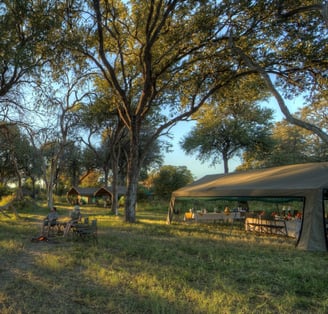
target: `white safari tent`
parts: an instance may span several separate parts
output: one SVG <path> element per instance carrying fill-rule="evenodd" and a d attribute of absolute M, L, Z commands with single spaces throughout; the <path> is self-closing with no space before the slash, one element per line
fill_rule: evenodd
<path fill-rule="evenodd" d="M 325 216 L 325 200 L 328 200 L 328 162 L 321 163 L 313 163 L 290 165 L 264 169 L 241 172 L 237 172 L 229 174 L 211 175 L 205 177 L 173 192 L 171 198 L 167 221 L 171 223 L 174 212 L 175 201 L 179 199 L 194 199 L 198 198 L 211 199 L 229 198 L 233 197 L 236 199 L 249 200 L 271 198 L 282 198 L 298 199 L 303 201 L 302 224 L 298 240 L 296 245 L 298 249 L 317 251 L 327 251 L 327 236 Z"/>

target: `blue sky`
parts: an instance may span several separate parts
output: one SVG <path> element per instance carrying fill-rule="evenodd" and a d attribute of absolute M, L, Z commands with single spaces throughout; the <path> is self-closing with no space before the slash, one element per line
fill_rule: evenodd
<path fill-rule="evenodd" d="M 171 153 L 166 153 L 164 160 L 164 165 L 182 166 L 186 166 L 192 173 L 196 180 L 208 174 L 219 173 L 223 173 L 223 164 L 218 164 L 214 167 L 209 165 L 211 163 L 203 163 L 196 159 L 196 155 L 186 155 L 181 148 L 179 142 L 189 133 L 191 129 L 194 124 L 191 122 L 179 122 L 176 126 L 172 128 L 171 132 L 173 136 L 172 143 L 173 147 Z M 234 161 L 230 161 L 229 164 L 230 171 L 233 171 L 235 167 L 239 164 L 239 160 L 237 159 Z"/>
<path fill-rule="evenodd" d="M 172 128 L 171 132 L 173 136 L 172 143 L 172 152 L 165 155 L 164 162 L 165 165 L 182 166 L 186 166 L 197 180 L 207 174 L 224 173 L 223 164 L 218 164 L 214 167 L 209 164 L 211 163 L 202 163 L 196 159 L 196 155 L 186 155 L 181 148 L 179 143 L 185 135 L 189 133 L 191 129 L 194 124 L 191 122 L 179 122 L 176 126 Z M 269 102 L 263 103 L 263 106 L 271 108 L 275 111 L 275 120 L 278 121 L 282 120 L 283 116 L 275 100 L 271 99 Z M 286 101 L 286 102 L 291 112 L 294 112 L 299 109 L 302 105 L 302 99 L 296 97 L 293 101 Z M 236 167 L 240 164 L 240 160 L 237 158 L 229 161 L 229 170 L 230 172 L 234 171 Z"/>

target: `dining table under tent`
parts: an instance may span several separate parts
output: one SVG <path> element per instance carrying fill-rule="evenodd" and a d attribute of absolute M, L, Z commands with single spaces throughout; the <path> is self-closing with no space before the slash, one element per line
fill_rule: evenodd
<path fill-rule="evenodd" d="M 312 163 L 298 164 L 230 173 L 226 174 L 208 175 L 184 187 L 177 190 L 172 193 L 166 222 L 171 223 L 175 212 L 176 212 L 175 205 L 178 200 L 207 199 L 205 200 L 226 199 L 232 199 L 244 201 L 251 200 L 274 200 L 282 199 L 302 201 L 302 220 L 296 244 L 297 249 L 313 251 L 328 251 L 326 223 L 328 208 L 325 213 L 325 204 L 328 199 L 328 162 L 322 162 L 320 163 Z"/>

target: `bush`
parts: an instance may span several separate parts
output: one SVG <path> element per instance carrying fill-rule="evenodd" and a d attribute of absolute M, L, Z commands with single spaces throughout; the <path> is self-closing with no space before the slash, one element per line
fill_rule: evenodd
<path fill-rule="evenodd" d="M 0 199 L 5 196 L 8 196 L 13 194 L 14 190 L 10 188 L 7 186 L 5 186 L 1 185 L 0 188 Z"/>

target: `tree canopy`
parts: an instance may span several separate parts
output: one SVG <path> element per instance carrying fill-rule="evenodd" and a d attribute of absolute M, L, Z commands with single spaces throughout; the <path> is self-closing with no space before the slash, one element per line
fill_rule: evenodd
<path fill-rule="evenodd" d="M 312 101 L 324 100 L 327 87 L 327 3 L 323 1 L 313 4 L 311 0 L 279 1 L 228 1 L 202 0 L 102 1 L 98 0 L 84 1 L 3 1 L 0 5 L 0 33 L 2 40 L 0 46 L 0 91 L 1 117 L 6 124 L 14 119 L 29 127 L 31 135 L 41 134 L 34 117 L 46 118 L 49 111 L 45 110 L 51 103 L 56 120 L 61 128 L 62 144 L 68 143 L 80 130 L 82 113 L 80 109 L 82 104 L 91 107 L 99 94 L 107 96 L 104 106 L 116 119 L 118 135 L 107 141 L 111 160 L 116 166 L 119 161 L 116 148 L 123 138 L 128 149 L 126 153 L 126 177 L 127 191 L 125 209 L 126 220 L 134 223 L 138 181 L 142 168 L 157 140 L 179 121 L 191 119 L 196 112 L 205 106 L 209 111 L 216 102 L 223 115 L 232 114 L 223 110 L 227 105 L 225 95 L 233 94 L 244 95 L 238 101 L 239 105 L 251 99 L 255 102 L 273 95 L 287 121 L 318 135 L 322 141 L 328 143 L 328 135 L 325 128 L 318 121 L 291 114 L 285 101 L 301 94 L 305 97 L 304 106 L 308 106 Z M 49 87 L 48 92 L 57 88 L 65 76 L 73 81 L 82 76 L 93 79 L 85 84 L 77 84 L 65 94 L 75 97 L 44 97 L 42 101 L 34 96 Z M 250 78 L 253 83 L 251 87 L 238 84 Z M 74 102 L 87 91 L 92 91 L 86 99 Z M 119 136 L 122 129 L 126 133 L 124 137 Z M 23 116 L 23 111 L 32 113 Z M 228 87 L 235 85 L 230 91 Z"/>
<path fill-rule="evenodd" d="M 328 144 L 315 134 L 307 130 L 291 124 L 286 120 L 276 122 L 273 126 L 271 140 L 272 146 L 267 150 L 256 148 L 252 151 L 247 150 L 243 153 L 241 165 L 237 167 L 237 170 L 241 170 L 257 168 L 261 168 L 309 162 L 320 162 L 327 161 L 327 154 Z M 313 103 L 312 105 L 304 108 L 295 114 L 306 121 L 320 125 L 322 129 L 326 129 L 326 107 L 321 103 Z"/>
<path fill-rule="evenodd" d="M 257 149 L 265 150 L 269 148 L 273 115 L 273 111 L 267 108 L 263 108 L 255 102 L 265 99 L 266 94 L 261 84 L 254 86 L 255 81 L 251 80 L 240 80 L 238 84 L 226 86 L 228 87 L 221 90 L 213 97 L 211 102 L 204 105 L 193 117 L 197 120 L 196 125 L 186 137 L 182 140 L 181 145 L 184 151 L 188 154 L 196 154 L 198 159 L 205 161 L 209 160 L 214 165 L 223 161 L 225 174 L 229 172 L 229 168 L 228 164 L 229 160 L 236 156 L 240 156 L 246 150 L 251 151 Z"/>
<path fill-rule="evenodd" d="M 169 198 L 172 192 L 192 182 L 193 178 L 191 172 L 184 166 L 177 166 L 167 165 L 161 167 L 159 171 L 153 176 L 153 188 L 155 195 L 161 197 L 165 198 Z"/>

